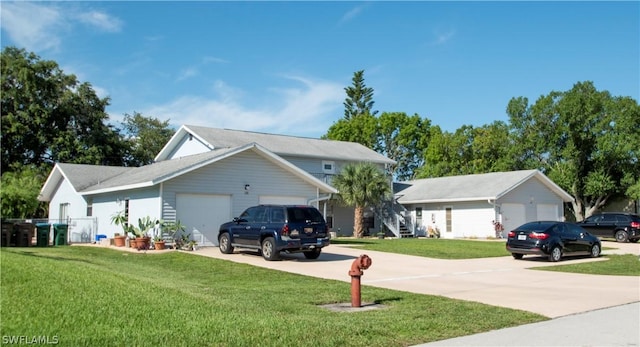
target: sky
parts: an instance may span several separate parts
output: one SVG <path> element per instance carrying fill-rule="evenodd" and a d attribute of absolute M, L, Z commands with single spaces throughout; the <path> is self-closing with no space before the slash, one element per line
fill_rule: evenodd
<path fill-rule="evenodd" d="M 125 114 L 137 113 L 167 121 L 175 128 L 185 124 L 319 138 L 344 115 L 345 88 L 351 86 L 354 72 L 364 70 L 365 85 L 373 89 L 374 111 L 417 114 L 450 133 L 464 125 L 477 127 L 508 119 L 506 108 L 511 98 L 525 96 L 532 105 L 539 97 L 554 91 L 568 91 L 577 82 L 592 81 L 598 90 L 607 90 L 613 95 L 640 99 L 640 2 L 537 2 L 444 2 L 422 1 L 400 2 L 269 2 L 170 1 L 110 2 L 0 2 L 1 46 L 16 46 L 36 54 L 43 60 L 54 60 L 66 74 L 75 74 L 80 82 L 89 82 L 99 96 L 111 99 L 107 109 L 112 124 L 119 124 Z"/>

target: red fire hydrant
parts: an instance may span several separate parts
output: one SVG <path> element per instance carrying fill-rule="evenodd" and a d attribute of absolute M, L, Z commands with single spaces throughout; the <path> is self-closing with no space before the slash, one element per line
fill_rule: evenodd
<path fill-rule="evenodd" d="M 360 279 L 363 274 L 363 270 L 367 269 L 372 265 L 372 260 L 366 254 L 361 255 L 353 261 L 349 274 L 351 277 L 351 307 L 361 307 L 361 283 Z"/>

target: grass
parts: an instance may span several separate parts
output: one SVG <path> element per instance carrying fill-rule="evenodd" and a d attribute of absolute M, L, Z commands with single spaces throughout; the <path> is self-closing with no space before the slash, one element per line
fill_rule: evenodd
<path fill-rule="evenodd" d="M 511 254 L 505 250 L 504 242 L 498 242 L 471 240 L 431 239 L 417 239 L 413 238 L 397 239 L 383 239 L 363 238 L 359 239 L 349 238 L 331 239 L 331 244 L 346 245 L 354 245 L 362 249 L 443 259 L 467 259 L 506 256 Z M 640 260 L 637 256 L 630 254 L 626 255 L 609 255 L 607 261 L 591 262 L 577 264 L 548 266 L 534 268 L 541 270 L 603 275 L 640 276 Z M 610 246 L 603 249 L 612 249 Z"/>
<path fill-rule="evenodd" d="M 428 295 L 421 295 L 366 286 L 362 287 L 362 302 L 375 302 L 385 305 L 386 309 L 348 313 L 327 311 L 317 305 L 350 302 L 350 283 L 319 279 L 177 252 L 158 254 L 137 254 L 93 247 L 51 247 L 46 248 L 3 248 L 0 252 L 1 310 L 0 335 L 5 336 L 46 336 L 64 346 L 290 346 L 303 344 L 309 346 L 406 346 L 545 320 L 543 316 L 527 312 Z"/>
<path fill-rule="evenodd" d="M 407 238 L 401 239 L 370 239 L 339 238 L 330 240 L 332 244 L 343 245 L 356 245 L 360 248 L 370 250 L 402 254 L 443 259 L 466 259 L 507 256 L 511 254 L 505 250 L 505 242 L 500 242 L 469 240 Z"/>
<path fill-rule="evenodd" d="M 623 255 L 610 255 L 604 256 L 609 259 L 603 261 L 599 261 L 576 264 L 560 265 L 540 267 L 532 268 L 538 270 L 555 271 L 587 274 L 604 275 L 633 276 L 640 276 L 640 259 L 637 255 L 629 254 Z"/>

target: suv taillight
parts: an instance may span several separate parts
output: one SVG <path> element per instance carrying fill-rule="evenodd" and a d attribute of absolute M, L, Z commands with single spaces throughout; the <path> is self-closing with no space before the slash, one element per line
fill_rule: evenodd
<path fill-rule="evenodd" d="M 529 234 L 529 238 L 543 240 L 547 239 L 549 236 L 549 235 L 545 233 L 541 233 L 533 232 Z"/>
<path fill-rule="evenodd" d="M 281 230 L 282 237 L 283 236 L 289 236 L 289 232 L 290 232 L 288 224 L 285 224 Z"/>
<path fill-rule="evenodd" d="M 511 231 L 508 233 L 508 237 L 510 238 L 515 237 L 516 234 L 515 231 Z"/>
<path fill-rule="evenodd" d="M 640 222 L 638 222 L 632 221 L 631 223 L 631 227 L 634 228 L 640 229 Z"/>

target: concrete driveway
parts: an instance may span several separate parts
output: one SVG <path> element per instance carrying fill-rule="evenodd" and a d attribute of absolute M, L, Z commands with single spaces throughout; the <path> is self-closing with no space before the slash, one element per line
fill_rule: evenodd
<path fill-rule="evenodd" d="M 233 255 L 220 254 L 218 247 L 203 248 L 193 252 L 195 254 L 309 276 L 350 282 L 349 270 L 353 260 L 362 254 L 367 254 L 372 260 L 372 266 L 364 272 L 361 280 L 363 285 L 372 286 L 423 294 L 441 295 L 446 297 L 529 311 L 553 318 L 631 303 L 640 301 L 640 278 L 631 276 L 603 276 L 532 270 L 535 267 L 557 265 L 539 257 L 527 256 L 522 260 L 515 260 L 509 256 L 504 257 L 462 260 L 444 260 L 364 250 L 353 247 L 332 245 L 324 249 L 318 260 L 306 260 L 302 254 L 283 255 L 283 261 L 267 262 L 255 252 L 236 251 Z M 603 254 L 621 254 L 628 253 L 640 256 L 640 244 L 623 244 L 604 241 Z M 568 258 L 556 264 L 571 264 L 594 261 L 606 261 L 606 259 Z"/>

